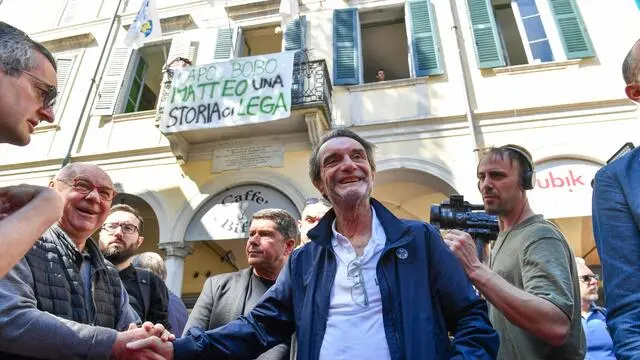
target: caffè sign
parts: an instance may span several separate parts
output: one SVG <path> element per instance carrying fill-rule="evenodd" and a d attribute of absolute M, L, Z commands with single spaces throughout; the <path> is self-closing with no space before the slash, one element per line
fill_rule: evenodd
<path fill-rule="evenodd" d="M 287 210 L 294 218 L 299 219 L 299 214 L 295 205 L 286 195 L 274 188 L 263 185 L 256 184 L 238 186 L 224 191 L 215 195 L 202 207 L 198 211 L 192 220 L 187 230 L 185 241 L 223 240 L 242 239 L 248 238 L 248 232 L 252 216 L 257 211 L 268 208 L 277 208 Z"/>

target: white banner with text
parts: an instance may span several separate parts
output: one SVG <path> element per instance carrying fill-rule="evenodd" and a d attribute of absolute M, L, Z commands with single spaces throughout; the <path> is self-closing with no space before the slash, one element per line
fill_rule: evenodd
<path fill-rule="evenodd" d="M 270 121 L 289 117 L 291 110 L 291 92 L 293 73 L 293 63 L 295 50 L 272 54 L 232 59 L 227 61 L 175 70 L 160 129 L 164 133 L 170 133 L 201 129 L 206 129 Z"/>

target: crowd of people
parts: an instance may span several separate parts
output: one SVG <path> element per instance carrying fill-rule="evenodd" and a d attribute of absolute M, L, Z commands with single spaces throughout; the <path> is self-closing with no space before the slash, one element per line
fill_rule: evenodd
<path fill-rule="evenodd" d="M 322 197 L 308 198 L 299 221 L 283 209 L 264 209 L 252 214 L 245 251 L 249 268 L 208 278 L 190 315 L 179 297 L 166 287 L 166 267 L 157 253 L 135 254 L 143 242 L 144 221 L 137 210 L 126 204 L 111 205 L 116 193 L 109 174 L 96 165 L 72 162 L 61 169 L 46 187 L 19 185 L 0 189 L 0 359 L 130 359 L 519 359 L 635 359 L 640 358 L 640 282 L 636 279 L 640 258 L 640 150 L 633 151 L 601 169 L 595 177 L 593 196 L 593 227 L 603 272 L 606 307 L 598 307 L 598 278 L 581 258 L 576 258 L 559 228 L 531 210 L 526 192 L 533 188 L 535 169 L 529 150 L 513 144 L 483 150 L 475 172 L 486 212 L 498 216 L 500 231 L 487 262 L 479 260 L 474 239 L 463 231 L 451 230 L 444 234 L 426 222 L 400 219 L 371 195 L 376 174 L 374 145 L 349 129 L 332 129 L 314 146 L 309 158 L 309 179 Z M 0 21 L 0 142 L 24 146 L 40 121 L 52 121 L 56 93 L 56 65 L 51 52 L 18 29 Z M 623 73 L 628 99 L 640 102 L 640 45 L 636 42 L 625 59 Z"/>

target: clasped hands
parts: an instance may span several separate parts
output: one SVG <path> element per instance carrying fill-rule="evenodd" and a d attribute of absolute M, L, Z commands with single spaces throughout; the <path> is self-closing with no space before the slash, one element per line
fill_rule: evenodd
<path fill-rule="evenodd" d="M 169 360 L 173 359 L 173 346 L 172 341 L 175 340 L 175 336 L 165 329 L 162 324 L 154 324 L 150 322 L 145 322 L 139 327 L 135 324 L 131 324 L 127 331 L 118 332 L 111 354 L 111 359 L 130 359 L 153 360 Z"/>

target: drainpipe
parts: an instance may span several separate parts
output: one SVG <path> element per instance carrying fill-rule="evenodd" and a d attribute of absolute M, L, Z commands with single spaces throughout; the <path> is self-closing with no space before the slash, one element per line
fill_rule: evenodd
<path fill-rule="evenodd" d="M 460 23 L 456 6 L 456 0 L 450 0 L 450 5 L 453 22 L 451 29 L 455 36 L 457 45 L 459 65 L 462 71 L 462 82 L 464 90 L 464 94 L 463 92 L 468 127 L 472 135 L 472 145 L 474 150 L 484 147 L 484 143 L 478 131 L 475 121 L 471 97 L 473 96 L 473 85 L 471 82 L 471 75 L 469 70 L 468 63 L 463 40 L 460 30 Z M 479 161 L 479 152 L 475 151 L 476 161 Z"/>
<path fill-rule="evenodd" d="M 102 48 L 98 62 L 92 78 L 89 90 L 88 90 L 82 107 L 82 111 L 73 133 L 67 152 L 61 164 L 61 168 L 65 166 L 70 162 L 73 148 L 85 114 L 90 111 L 87 107 L 92 93 L 97 83 L 98 74 L 102 64 L 107 47 L 109 46 L 109 52 L 113 48 L 115 36 L 111 41 L 109 41 L 111 37 L 117 20 L 119 21 L 118 14 L 123 1 L 125 2 L 123 9 L 127 6 L 128 0 L 118 0 L 118 3 L 111 21 L 109 31 L 105 40 L 105 42 Z"/>

